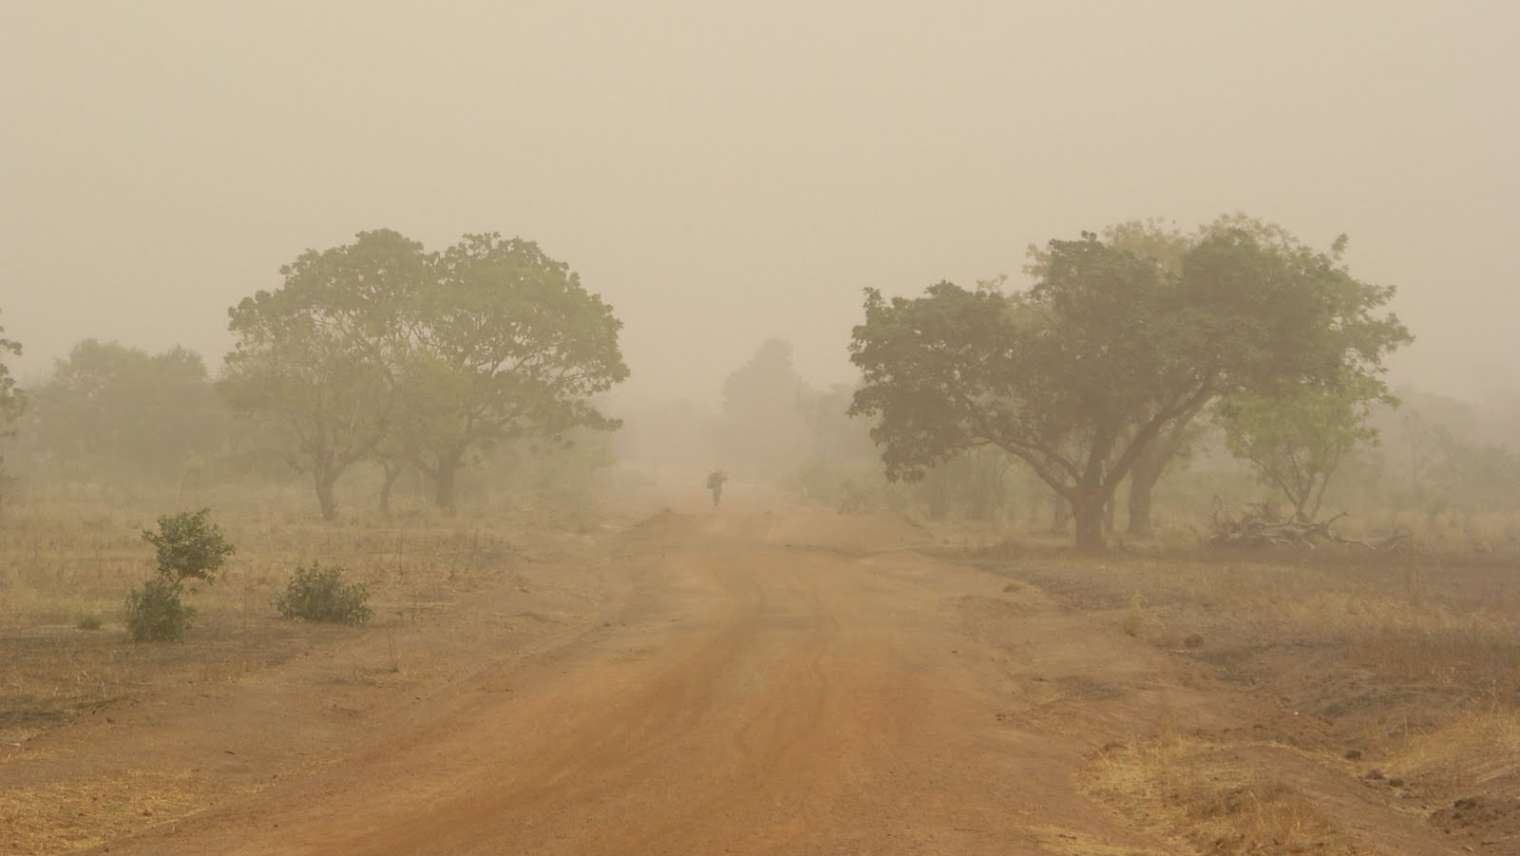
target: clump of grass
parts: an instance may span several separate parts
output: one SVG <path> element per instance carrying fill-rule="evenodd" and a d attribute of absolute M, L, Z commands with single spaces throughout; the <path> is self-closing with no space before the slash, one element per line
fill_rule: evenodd
<path fill-rule="evenodd" d="M 309 567 L 298 567 L 285 592 L 276 599 L 276 608 L 283 618 L 357 626 L 367 623 L 373 615 L 367 603 L 369 595 L 368 588 L 362 583 L 350 583 L 343 580 L 344 569 L 337 566 L 323 567 L 316 562 Z"/>
<path fill-rule="evenodd" d="M 92 613 L 80 614 L 76 621 L 76 628 L 80 630 L 89 631 L 95 631 L 103 628 L 103 621 L 99 616 Z"/>

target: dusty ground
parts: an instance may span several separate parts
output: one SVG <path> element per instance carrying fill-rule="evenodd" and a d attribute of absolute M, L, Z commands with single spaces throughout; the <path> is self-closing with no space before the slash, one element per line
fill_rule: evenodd
<path fill-rule="evenodd" d="M 1400 743 L 1359 744 L 1416 770 L 1423 757 L 1431 768 L 1416 788 L 1367 777 L 1369 759 L 1345 757 L 1354 736 L 1271 686 L 1270 645 L 1248 663 L 1222 646 L 1218 621 L 1199 645 L 1177 638 L 1186 613 L 1126 603 L 1112 570 L 1083 575 L 1026 559 L 974 563 L 935 556 L 929 533 L 899 521 L 816 512 L 702 511 L 695 506 L 657 515 L 581 550 L 526 564 L 435 620 L 342 633 L 311 652 L 216 683 L 165 689 L 129 705 L 109 705 L 31 739 L 0 761 L 0 853 L 64 852 L 97 844 L 100 852 L 155 854 L 884 854 L 1463 853 L 1516 853 L 1514 801 L 1502 795 L 1520 745 L 1498 708 L 1472 751 L 1501 760 L 1483 791 L 1468 779 L 1441 780 L 1440 722 Z"/>

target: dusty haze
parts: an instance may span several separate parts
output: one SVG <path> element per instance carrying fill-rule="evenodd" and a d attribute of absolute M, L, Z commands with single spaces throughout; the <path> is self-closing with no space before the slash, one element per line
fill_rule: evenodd
<path fill-rule="evenodd" d="M 1401 285 L 1398 307 L 1420 339 L 1396 364 L 1401 379 L 1470 396 L 1516 384 L 1519 261 L 1508 245 L 1520 228 L 1520 117 L 1513 105 L 1520 12 L 1505 3 L 1161 3 L 766 3 L 718 11 L 708 2 L 200 4 L 7 2 L 0 9 L 0 302 L 8 331 L 28 346 L 20 375 L 33 378 L 84 335 L 155 348 L 183 342 L 216 363 L 228 344 L 224 310 L 247 292 L 277 284 L 277 268 L 304 248 L 336 245 L 362 229 L 390 226 L 439 248 L 464 231 L 493 230 L 530 237 L 580 271 L 623 317 L 633 392 L 715 400 L 724 376 L 770 334 L 792 339 L 801 372 L 820 384 L 852 377 L 843 349 L 865 285 L 906 293 L 944 276 L 962 281 L 1020 269 L 1025 244 L 1132 217 L 1159 215 L 1189 226 L 1231 209 L 1278 221 L 1316 244 L 1350 231 L 1353 268 L 1367 278 Z"/>

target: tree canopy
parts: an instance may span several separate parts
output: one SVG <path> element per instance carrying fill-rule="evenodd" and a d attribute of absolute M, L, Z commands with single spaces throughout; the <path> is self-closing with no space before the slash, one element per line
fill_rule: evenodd
<path fill-rule="evenodd" d="M 371 454 L 391 426 L 397 382 L 395 370 L 404 347 L 406 307 L 418 300 L 432 268 L 422 245 L 388 229 L 360 233 L 353 243 L 321 251 L 309 250 L 281 269 L 284 285 L 273 291 L 260 291 L 229 310 L 229 328 L 236 338 L 234 350 L 227 356 L 222 388 L 234 408 L 265 417 L 284 437 L 283 449 L 292 468 L 311 475 L 323 517 L 331 520 L 338 513 L 334 485 L 346 469 Z"/>
<path fill-rule="evenodd" d="M 1410 338 L 1395 316 L 1381 313 L 1394 289 L 1357 281 L 1341 263 L 1342 240 L 1329 253 L 1311 250 L 1283 231 L 1223 222 L 1187 247 L 1175 269 L 1089 232 L 1074 240 L 1052 240 L 1038 260 L 1038 280 L 1028 290 L 1007 294 L 992 288 L 968 289 L 943 281 L 918 298 L 889 298 L 868 289 L 863 323 L 854 329 L 850 355 L 864 376 L 851 412 L 875 417 L 874 435 L 891 478 L 913 478 L 964 449 L 992 444 L 1015 456 L 1072 504 L 1079 546 L 1102 546 L 1102 508 L 1156 437 L 1212 399 L 1242 390 L 1263 394 L 1303 385 L 1340 386 L 1360 379 L 1381 385 L 1382 356 Z"/>
<path fill-rule="evenodd" d="M 1345 458 L 1357 447 L 1375 442 L 1377 435 L 1368 420 L 1375 403 L 1391 401 L 1384 391 L 1368 383 L 1354 383 L 1339 387 L 1305 386 L 1268 396 L 1242 391 L 1223 400 L 1218 408 L 1228 448 L 1238 457 L 1250 462 L 1263 482 L 1280 491 L 1292 506 L 1295 521 L 1312 523 L 1319 514 L 1328 485 Z"/>
<path fill-rule="evenodd" d="M 629 375 L 618 347 L 619 322 L 602 298 L 587 291 L 567 265 L 547 256 L 532 242 L 489 234 L 468 235 L 441 254 L 426 252 L 422 245 L 388 229 L 361 233 L 352 244 L 305 253 L 283 269 L 284 286 L 249 297 L 229 312 L 237 348 L 228 357 L 224 387 L 235 406 L 270 418 L 284 430 L 291 465 L 312 475 L 323 515 L 331 519 L 338 509 L 333 488 L 339 476 L 360 459 L 386 458 L 390 480 L 394 466 L 413 465 L 434 478 L 439 506 L 453 509 L 455 477 L 467 455 L 506 438 L 561 435 L 575 427 L 614 428 L 618 423 L 598 412 L 590 400 Z"/>
<path fill-rule="evenodd" d="M 531 435 L 558 437 L 575 428 L 612 429 L 621 424 L 598 411 L 591 399 L 629 376 L 617 343 L 621 323 L 601 297 L 586 290 L 568 265 L 550 258 L 533 242 L 491 234 L 468 235 L 432 261 L 429 279 L 405 324 L 409 336 L 401 363 L 396 431 L 404 454 L 435 481 L 439 506 L 453 509 L 455 476 L 467 454 L 503 440 Z"/>

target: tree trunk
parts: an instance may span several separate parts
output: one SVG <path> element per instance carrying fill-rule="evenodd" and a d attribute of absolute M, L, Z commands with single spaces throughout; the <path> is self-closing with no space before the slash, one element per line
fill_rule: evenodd
<path fill-rule="evenodd" d="M 326 521 L 332 521 L 337 518 L 338 510 L 335 494 L 335 485 L 338 474 L 319 470 L 314 475 L 314 483 L 322 518 Z"/>
<path fill-rule="evenodd" d="M 1101 497 L 1089 497 L 1071 502 L 1071 510 L 1075 521 L 1076 535 L 1076 545 L 1079 550 L 1098 552 L 1103 551 L 1106 547 L 1103 527 L 1105 502 Z"/>
<path fill-rule="evenodd" d="M 1202 410 L 1204 403 L 1200 404 L 1180 417 L 1169 430 L 1155 438 L 1136 460 L 1129 474 L 1128 534 L 1139 537 L 1148 537 L 1154 532 L 1152 492 L 1170 463 L 1179 453 L 1188 440 L 1191 423 Z"/>
<path fill-rule="evenodd" d="M 1103 524 L 1105 533 L 1110 534 L 1114 532 L 1116 527 L 1117 504 L 1112 494 L 1104 504 L 1104 517 Z"/>
<path fill-rule="evenodd" d="M 1067 498 L 1058 494 L 1052 497 L 1053 517 L 1051 531 L 1056 534 L 1065 534 L 1069 529 L 1071 514 L 1071 505 Z"/>
<path fill-rule="evenodd" d="M 404 471 L 404 467 L 384 464 L 384 479 L 379 497 L 379 510 L 388 517 L 391 510 L 391 501 L 394 485 Z"/>
<path fill-rule="evenodd" d="M 452 515 L 456 510 L 456 492 L 457 476 L 462 460 L 462 453 L 451 453 L 446 455 L 440 455 L 437 469 L 434 474 L 436 506 L 447 514 Z"/>
<path fill-rule="evenodd" d="M 1165 462 L 1160 455 L 1147 452 L 1137 460 L 1130 474 L 1128 506 L 1128 534 L 1138 537 L 1149 537 L 1153 532 L 1152 509 L 1152 493 L 1165 468 Z"/>

